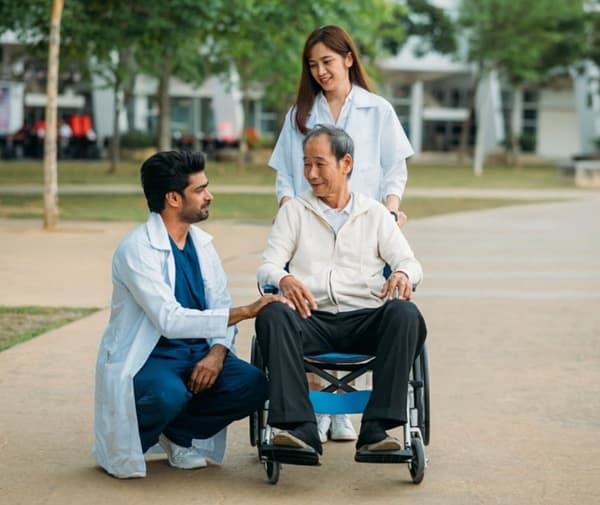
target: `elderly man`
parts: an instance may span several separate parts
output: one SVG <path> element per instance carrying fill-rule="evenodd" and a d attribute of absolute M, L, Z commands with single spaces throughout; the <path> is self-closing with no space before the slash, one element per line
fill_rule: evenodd
<path fill-rule="evenodd" d="M 363 195 L 348 192 L 348 179 L 352 170 L 353 142 L 342 129 L 321 125 L 308 132 L 304 140 L 304 174 L 312 189 L 288 202 L 281 208 L 271 231 L 258 274 L 258 283 L 278 286 L 281 293 L 295 305 L 295 311 L 283 303 L 275 303 L 261 309 L 255 321 L 257 338 L 268 369 L 271 388 L 268 423 L 276 429 L 272 444 L 322 451 L 303 366 L 303 355 L 333 352 L 370 354 L 376 356 L 373 372 L 373 389 L 364 413 L 356 446 L 359 451 L 385 451 L 403 448 L 402 442 L 390 436 L 385 431 L 407 422 L 406 411 L 409 370 L 426 337 L 425 321 L 417 308 L 410 300 L 413 286 L 421 281 L 422 269 L 396 222 L 383 205 Z M 386 281 L 382 272 L 386 263 L 391 266 L 392 272 Z"/>
<path fill-rule="evenodd" d="M 255 316 L 265 304 L 284 299 L 270 294 L 247 306 L 233 307 L 226 285 L 226 278 L 210 235 L 191 225 L 208 218 L 212 196 L 210 192 L 202 153 L 159 152 L 144 162 L 141 169 L 141 179 L 150 214 L 148 221 L 131 232 L 118 246 L 113 259 L 113 293 L 110 319 L 100 346 L 96 368 L 95 458 L 108 473 L 120 478 L 145 476 L 146 468 L 143 454 L 158 442 L 166 453 L 171 466 L 188 469 L 206 467 L 208 459 L 220 462 L 224 455 L 225 427 L 234 420 L 243 418 L 263 404 L 268 395 L 268 384 L 262 371 L 236 357 L 233 351 L 236 323 Z"/>

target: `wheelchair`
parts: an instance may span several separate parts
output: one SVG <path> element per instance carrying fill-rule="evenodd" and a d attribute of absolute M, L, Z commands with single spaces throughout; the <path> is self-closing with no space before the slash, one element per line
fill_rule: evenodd
<path fill-rule="evenodd" d="M 422 483 L 428 462 L 425 447 L 429 444 L 430 432 L 430 403 L 428 357 L 425 343 L 412 366 L 408 385 L 407 416 L 408 422 L 403 426 L 404 446 L 403 450 L 368 452 L 356 451 L 355 461 L 362 463 L 407 463 L 412 481 L 416 484 Z M 363 413 L 370 395 L 370 390 L 358 390 L 349 383 L 372 370 L 375 357 L 367 355 L 330 353 L 304 357 L 304 367 L 306 372 L 312 372 L 329 383 L 319 391 L 310 391 L 309 396 L 316 414 L 346 414 Z M 250 416 L 249 430 L 251 446 L 257 447 L 259 460 L 264 464 L 268 482 L 275 485 L 278 481 L 282 464 L 309 465 L 319 465 L 318 457 L 312 450 L 271 445 L 272 429 L 267 423 L 268 399 L 263 408 Z M 251 363 L 265 372 L 268 378 L 268 370 L 262 359 L 261 352 L 254 335 L 251 346 Z M 347 372 L 339 379 L 331 371 Z M 336 394 L 341 389 L 344 394 Z"/>

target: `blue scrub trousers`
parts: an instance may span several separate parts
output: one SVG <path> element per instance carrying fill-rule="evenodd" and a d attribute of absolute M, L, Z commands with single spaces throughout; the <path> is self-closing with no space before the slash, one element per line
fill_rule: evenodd
<path fill-rule="evenodd" d="M 182 340 L 168 340 L 161 336 L 161 340 L 144 365 L 134 378 L 135 401 L 143 453 L 157 443 L 161 433 L 177 445 L 189 448 L 194 438 L 203 439 L 211 437 L 232 422 L 243 418 L 262 407 L 268 396 L 268 384 L 263 371 L 229 353 L 225 358 L 222 371 L 215 383 L 211 388 L 194 395 L 187 389 L 187 381 L 194 367 L 208 352 L 208 345 L 202 340 L 193 343 Z"/>

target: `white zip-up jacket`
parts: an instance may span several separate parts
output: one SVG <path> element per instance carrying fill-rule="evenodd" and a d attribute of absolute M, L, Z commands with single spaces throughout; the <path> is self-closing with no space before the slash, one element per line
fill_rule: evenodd
<path fill-rule="evenodd" d="M 310 290 L 316 300 L 318 309 L 334 313 L 380 306 L 384 301 L 378 296 L 385 282 L 383 270 L 386 263 L 395 271 L 405 272 L 414 286 L 422 280 L 422 269 L 404 235 L 389 212 L 382 204 L 371 198 L 357 193 L 352 193 L 353 203 L 351 214 L 336 234 L 320 210 L 316 196 L 310 190 L 287 202 L 279 211 L 269 237 L 257 275 L 259 284 L 279 286 L 281 278 L 291 273 Z M 288 272 L 284 268 L 289 261 Z"/>
<path fill-rule="evenodd" d="M 200 263 L 208 309 L 203 311 L 181 307 L 174 294 L 175 278 L 175 264 L 167 231 L 159 214 L 151 213 L 148 221 L 128 234 L 118 247 L 113 258 L 113 290 L 110 320 L 101 340 L 96 369 L 95 414 L 95 440 L 93 453 L 98 463 L 109 473 L 119 478 L 144 477 L 147 473 L 139 435 L 134 397 L 133 378 L 144 364 L 161 336 L 168 338 L 206 338 L 211 346 L 218 343 L 232 349 L 237 328 L 228 326 L 231 299 L 226 287 L 227 280 L 210 235 L 194 226 L 190 226 L 190 232 Z M 219 462 L 223 461 L 226 431 L 222 431 L 210 439 L 192 441 L 193 445 L 206 457 Z"/>

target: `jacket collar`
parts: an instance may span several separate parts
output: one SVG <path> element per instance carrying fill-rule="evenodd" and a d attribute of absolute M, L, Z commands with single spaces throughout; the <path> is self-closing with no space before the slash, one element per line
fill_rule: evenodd
<path fill-rule="evenodd" d="M 370 199 L 363 194 L 352 192 L 353 202 L 352 210 L 350 216 L 350 218 L 356 215 L 366 212 L 369 207 L 369 203 Z M 305 192 L 298 196 L 298 200 L 305 206 L 320 216 L 324 218 L 324 216 L 318 204 L 318 199 L 310 189 L 309 191 Z"/>
<path fill-rule="evenodd" d="M 161 215 L 152 211 L 146 223 L 146 227 L 150 243 L 155 249 L 171 251 L 171 246 L 169 236 L 163 221 Z M 190 226 L 190 231 L 196 247 L 201 247 L 212 241 L 212 236 L 194 225 Z"/>

